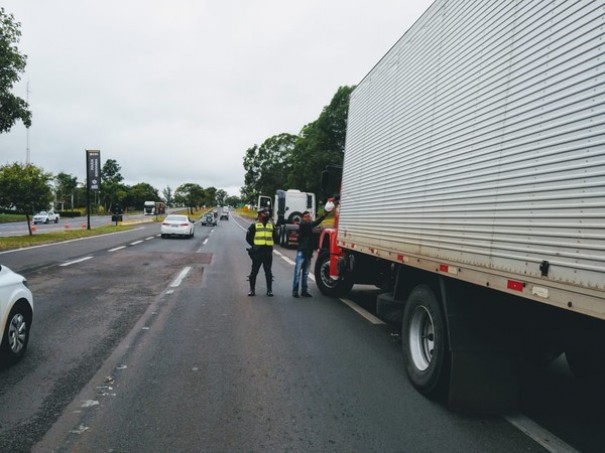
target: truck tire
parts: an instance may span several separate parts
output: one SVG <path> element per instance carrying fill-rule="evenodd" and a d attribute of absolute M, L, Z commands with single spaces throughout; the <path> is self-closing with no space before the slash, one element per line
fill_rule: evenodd
<path fill-rule="evenodd" d="M 287 223 L 289 224 L 300 223 L 302 220 L 302 214 L 299 212 L 295 211 L 288 216 Z"/>
<path fill-rule="evenodd" d="M 443 396 L 447 388 L 449 373 L 449 362 L 447 332 L 443 311 L 437 298 L 429 286 L 424 284 L 414 287 L 406 303 L 403 316 L 402 329 L 402 348 L 406 371 L 412 385 L 420 392 L 430 398 L 439 398 Z"/>
<path fill-rule="evenodd" d="M 330 297 L 339 297 L 347 294 L 351 289 L 353 285 L 353 281 L 349 278 L 341 278 L 337 280 L 331 278 L 329 274 L 330 260 L 330 254 L 329 250 L 324 249 L 320 251 L 315 264 L 314 272 L 316 284 L 321 293 Z"/>

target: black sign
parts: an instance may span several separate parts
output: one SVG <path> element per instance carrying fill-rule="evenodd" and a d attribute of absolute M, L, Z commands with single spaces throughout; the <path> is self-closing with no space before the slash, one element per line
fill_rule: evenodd
<path fill-rule="evenodd" d="M 100 150 L 86 150 L 87 159 L 87 181 L 89 189 L 99 191 L 101 182 L 100 165 Z"/>

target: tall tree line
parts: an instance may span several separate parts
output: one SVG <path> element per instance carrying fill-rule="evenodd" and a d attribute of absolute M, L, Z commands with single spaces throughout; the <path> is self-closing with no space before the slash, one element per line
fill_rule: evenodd
<path fill-rule="evenodd" d="M 246 151 L 243 163 L 245 171 L 244 185 L 241 189 L 241 199 L 253 204 L 258 194 L 271 195 L 278 189 L 295 189 L 316 193 L 321 199 L 320 186 L 320 174 L 328 164 L 342 164 L 344 155 L 349 99 L 354 86 L 341 86 L 337 91 L 329 104 L 325 106 L 317 119 L 303 127 L 299 135 L 284 133 L 267 138 L 260 146 L 255 144 Z"/>

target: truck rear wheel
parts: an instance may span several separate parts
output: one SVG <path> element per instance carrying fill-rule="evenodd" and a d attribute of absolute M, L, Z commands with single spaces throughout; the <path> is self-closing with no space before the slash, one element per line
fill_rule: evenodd
<path fill-rule="evenodd" d="M 449 368 L 449 360 L 447 344 L 447 332 L 443 311 L 436 297 L 430 287 L 426 285 L 419 285 L 413 289 L 406 303 L 404 311 L 402 326 L 402 347 L 407 374 L 413 386 L 426 396 L 433 398 L 441 397 L 447 387 Z"/>
<path fill-rule="evenodd" d="M 287 223 L 290 224 L 297 224 L 301 222 L 302 220 L 302 214 L 299 212 L 295 211 L 288 216 Z"/>
<path fill-rule="evenodd" d="M 314 273 L 317 286 L 321 293 L 330 297 L 338 297 L 347 294 L 353 286 L 353 281 L 349 278 L 332 279 L 329 274 L 330 266 L 330 254 L 329 250 L 324 249 L 319 252 L 315 265 Z"/>

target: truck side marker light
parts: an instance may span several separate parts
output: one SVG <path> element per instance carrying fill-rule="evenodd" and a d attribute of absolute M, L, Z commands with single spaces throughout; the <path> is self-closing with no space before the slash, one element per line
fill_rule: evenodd
<path fill-rule="evenodd" d="M 549 298 L 549 291 L 548 289 L 543 287 L 533 286 L 531 292 L 532 294 L 542 298 L 547 299 Z"/>
<path fill-rule="evenodd" d="M 452 267 L 449 266 L 444 264 L 440 264 L 439 267 L 439 271 L 441 272 L 448 273 L 453 275 L 457 275 L 458 273 L 458 268 L 452 266 Z"/>
<path fill-rule="evenodd" d="M 511 290 L 522 292 L 524 287 L 524 283 L 522 282 L 512 280 L 508 280 L 507 284 L 507 288 Z"/>

